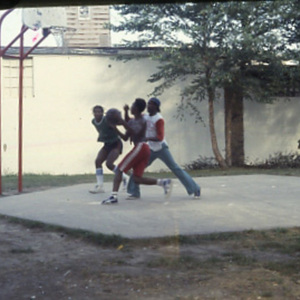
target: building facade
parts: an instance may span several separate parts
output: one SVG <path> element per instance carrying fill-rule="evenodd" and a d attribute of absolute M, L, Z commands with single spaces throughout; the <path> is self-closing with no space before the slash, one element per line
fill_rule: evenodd
<path fill-rule="evenodd" d="M 110 19 L 110 13 L 109 6 L 102 5 L 104 6 L 74 6 L 66 7 L 67 26 L 76 30 L 72 31 L 69 31 L 65 33 L 64 40 L 64 46 L 69 47 L 111 47 L 111 37 L 109 29 L 105 28 L 105 24 L 109 23 Z"/>

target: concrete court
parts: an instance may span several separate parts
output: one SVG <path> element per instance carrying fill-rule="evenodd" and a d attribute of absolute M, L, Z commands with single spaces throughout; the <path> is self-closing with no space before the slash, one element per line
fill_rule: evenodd
<path fill-rule="evenodd" d="M 218 232 L 239 231 L 251 229 L 267 229 L 271 228 L 300 226 L 300 178 L 288 176 L 252 175 L 236 176 L 203 177 L 194 179 L 202 186 L 202 194 L 200 199 L 194 199 L 188 196 L 184 188 L 176 178 L 170 199 L 164 199 L 162 188 L 157 186 L 141 186 L 142 196 L 141 200 L 125 200 L 126 194 L 123 190 L 119 192 L 119 205 L 101 205 L 100 201 L 110 195 L 112 183 L 105 183 L 106 192 L 102 194 L 91 194 L 87 191 L 94 184 L 84 184 L 4 197 L 0 197 L 0 214 L 38 221 L 73 228 L 78 228 L 106 234 L 115 234 L 130 238 L 157 237 L 176 235 L 201 234 Z"/>

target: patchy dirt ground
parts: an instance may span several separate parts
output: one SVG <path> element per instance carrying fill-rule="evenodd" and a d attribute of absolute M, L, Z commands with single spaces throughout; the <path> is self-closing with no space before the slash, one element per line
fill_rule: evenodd
<path fill-rule="evenodd" d="M 69 300 L 108 299 L 235 299 L 300 299 L 300 228 L 295 228 L 277 233 L 272 232 L 262 233 L 250 232 L 241 238 L 234 236 L 205 239 L 200 238 L 193 244 L 174 240 L 170 241 L 147 241 L 140 243 L 129 241 L 117 247 L 104 247 L 90 243 L 81 238 L 75 238 L 60 232 L 43 230 L 38 228 L 30 229 L 22 225 L 9 222 L 6 218 L 0 217 L 0 299 L 10 299 L 14 300 L 29 299 Z"/>

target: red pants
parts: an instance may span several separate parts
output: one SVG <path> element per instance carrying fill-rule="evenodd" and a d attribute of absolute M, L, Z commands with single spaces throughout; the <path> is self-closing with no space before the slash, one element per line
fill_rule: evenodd
<path fill-rule="evenodd" d="M 147 165 L 150 157 L 150 149 L 148 145 L 148 144 L 141 142 L 136 145 L 124 158 L 119 164 L 118 167 L 121 171 L 126 173 L 127 172 L 131 169 L 133 169 L 133 175 L 140 177 L 142 177 L 142 176 Z"/>

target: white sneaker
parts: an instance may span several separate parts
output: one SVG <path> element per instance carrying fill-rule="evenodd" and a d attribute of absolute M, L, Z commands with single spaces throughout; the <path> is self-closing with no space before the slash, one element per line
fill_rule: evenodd
<path fill-rule="evenodd" d="M 110 196 L 110 197 L 102 201 L 102 205 L 118 204 L 118 198 L 114 196 Z"/>
<path fill-rule="evenodd" d="M 92 189 L 88 191 L 93 194 L 99 193 L 103 193 L 105 192 L 103 186 L 101 185 L 97 185 Z"/>
<path fill-rule="evenodd" d="M 172 190 L 173 183 L 171 179 L 163 179 L 163 186 L 165 197 L 166 198 L 170 197 Z"/>

